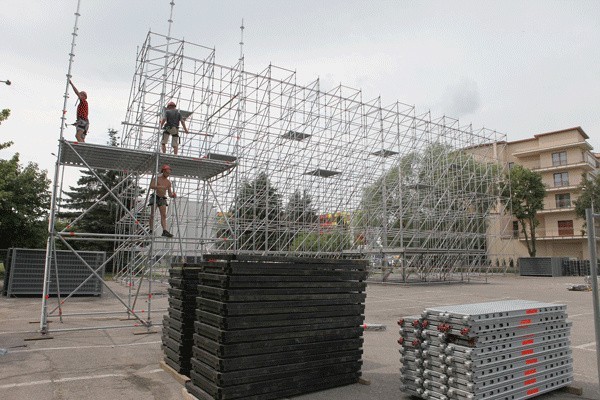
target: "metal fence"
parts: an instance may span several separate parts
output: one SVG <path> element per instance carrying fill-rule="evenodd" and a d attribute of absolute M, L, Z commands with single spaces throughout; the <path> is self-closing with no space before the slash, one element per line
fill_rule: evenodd
<path fill-rule="evenodd" d="M 86 295 L 101 296 L 103 287 L 101 280 L 91 274 L 91 270 L 77 257 L 79 256 L 95 269 L 102 265 L 106 258 L 106 252 L 88 251 L 80 251 L 76 253 L 65 251 L 57 251 L 51 270 L 49 295 L 55 295 L 59 292 L 63 295 Z M 5 261 L 5 273 L 3 294 L 9 297 L 23 295 L 27 296 L 36 295 L 41 296 L 43 292 L 44 274 L 46 251 L 42 249 L 31 249 L 14 248 L 8 249 Z M 98 273 L 102 278 L 105 268 L 101 268 Z"/>

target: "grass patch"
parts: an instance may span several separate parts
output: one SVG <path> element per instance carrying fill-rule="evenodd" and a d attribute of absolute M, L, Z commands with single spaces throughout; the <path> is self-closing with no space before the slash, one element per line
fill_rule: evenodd
<path fill-rule="evenodd" d="M 5 275 L 4 263 L 0 263 L 0 279 L 3 279 Z"/>

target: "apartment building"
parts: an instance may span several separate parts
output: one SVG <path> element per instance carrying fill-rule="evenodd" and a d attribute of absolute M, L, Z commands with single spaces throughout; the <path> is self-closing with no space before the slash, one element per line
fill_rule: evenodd
<path fill-rule="evenodd" d="M 579 186 L 583 176 L 596 175 L 600 166 L 600 161 L 597 155 L 592 152 L 592 146 L 587 142 L 588 136 L 580 126 L 536 135 L 532 138 L 507 142 L 498 156 L 509 168 L 517 163 L 540 174 L 547 190 L 543 210 L 538 212 L 539 225 L 536 230 L 537 257 L 561 256 L 582 259 L 588 258 L 587 234 L 584 230 L 584 220 L 576 216 L 574 204 L 580 194 Z M 517 257 L 528 257 L 525 241 L 516 220 L 508 216 L 511 220 L 508 225 L 512 230 L 512 234 L 500 236 L 512 242 L 510 246 Z"/>

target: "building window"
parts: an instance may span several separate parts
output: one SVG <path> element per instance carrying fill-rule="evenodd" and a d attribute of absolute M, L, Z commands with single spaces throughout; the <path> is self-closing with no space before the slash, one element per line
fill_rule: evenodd
<path fill-rule="evenodd" d="M 561 236 L 572 236 L 574 235 L 573 222 L 572 220 L 568 220 L 564 221 L 558 221 L 558 235 Z"/>
<path fill-rule="evenodd" d="M 513 238 L 518 238 L 519 236 L 519 222 L 517 221 L 513 221 Z"/>
<path fill-rule="evenodd" d="M 554 186 L 556 187 L 567 186 L 569 185 L 569 181 L 568 172 L 563 172 L 561 173 L 555 173 L 554 176 Z"/>
<path fill-rule="evenodd" d="M 568 193 L 564 194 L 559 194 L 555 195 L 556 204 L 556 208 L 567 208 L 571 207 L 571 202 L 570 195 L 571 194 Z"/>
<path fill-rule="evenodd" d="M 555 166 L 567 165 L 567 153 L 566 151 L 562 151 L 560 152 L 552 153 L 552 165 Z"/>
<path fill-rule="evenodd" d="M 513 169 L 513 168 L 515 164 L 514 162 L 508 162 L 508 168 L 509 170 Z"/>

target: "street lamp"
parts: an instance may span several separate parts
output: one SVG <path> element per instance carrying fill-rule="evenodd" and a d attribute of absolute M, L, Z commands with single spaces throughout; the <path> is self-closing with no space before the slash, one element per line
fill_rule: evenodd
<path fill-rule="evenodd" d="M 0 82 L 2 82 L 6 84 L 7 85 L 11 85 L 11 81 L 9 80 L 0 80 Z"/>

